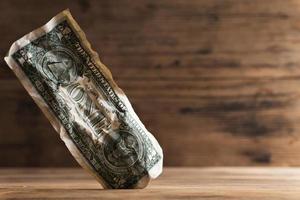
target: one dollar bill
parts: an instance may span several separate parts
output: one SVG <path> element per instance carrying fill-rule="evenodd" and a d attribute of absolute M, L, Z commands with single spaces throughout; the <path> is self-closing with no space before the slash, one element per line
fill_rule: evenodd
<path fill-rule="evenodd" d="M 85 35 L 67 9 L 54 17 L 45 25 L 31 32 L 13 43 L 5 60 L 9 66 L 14 72 L 28 92 L 47 117 L 64 142 L 71 153 L 81 166 L 86 169 L 101 183 L 104 188 L 142 188 L 148 185 L 149 180 L 157 177 L 162 171 L 163 152 L 155 138 L 147 130 L 138 118 L 123 91 L 116 85 L 108 68 L 101 63 L 97 54 L 92 49 Z"/>

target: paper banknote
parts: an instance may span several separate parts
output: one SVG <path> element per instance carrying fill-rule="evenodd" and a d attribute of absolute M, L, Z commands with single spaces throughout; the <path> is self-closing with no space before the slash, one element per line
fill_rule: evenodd
<path fill-rule="evenodd" d="M 35 30 L 13 43 L 5 60 L 49 120 L 64 142 L 71 153 L 81 166 L 86 169 L 106 188 L 142 188 L 146 186 L 151 178 L 156 178 L 162 171 L 162 165 L 163 157 L 162 150 L 155 138 L 148 132 L 135 113 L 123 91 L 116 85 L 108 68 L 101 63 L 96 52 L 93 51 L 82 30 L 72 17 L 69 11 L 65 10 L 54 17 L 45 25 Z"/>

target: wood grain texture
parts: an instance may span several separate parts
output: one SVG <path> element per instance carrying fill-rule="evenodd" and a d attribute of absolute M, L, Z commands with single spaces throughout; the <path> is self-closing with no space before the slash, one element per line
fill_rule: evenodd
<path fill-rule="evenodd" d="M 261 165 L 300 166 L 300 143 L 299 139 L 300 103 L 299 99 L 300 73 L 300 20 L 300 3 L 296 0 L 225 0 L 221 1 L 215 0 L 168 0 L 154 1 L 146 0 L 98 1 L 94 0 L 62 1 L 10 0 L 12 1 L 0 1 L 0 33 L 1 37 L 0 56 L 4 56 L 11 43 L 26 33 L 42 25 L 58 12 L 68 7 L 85 32 L 93 47 L 99 53 L 102 60 L 111 70 L 116 81 L 128 96 L 141 119 L 162 145 L 165 155 L 165 164 L 176 166 Z M 0 136 L 0 166 L 74 166 L 75 163 L 52 128 L 3 61 L 0 61 L 0 119 L 1 123 Z"/>
<path fill-rule="evenodd" d="M 134 190 L 103 190 L 97 182 L 91 177 L 80 169 L 45 169 L 33 168 L 31 169 L 0 169 L 0 199 L 38 199 L 42 200 L 51 199 L 55 199 L 59 200 L 66 199 L 121 199 L 142 199 L 149 200 L 155 199 L 159 200 L 168 199 L 204 199 L 227 200 L 245 200 L 250 199 L 263 200 L 267 200 L 271 199 L 276 200 L 298 200 L 300 197 L 300 168 L 167 168 L 159 179 L 152 181 L 148 187 L 144 189 Z"/>

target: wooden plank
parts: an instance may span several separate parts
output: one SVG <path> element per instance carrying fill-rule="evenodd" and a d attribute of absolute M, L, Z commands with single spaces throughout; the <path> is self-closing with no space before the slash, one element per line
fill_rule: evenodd
<path fill-rule="evenodd" d="M 224 200 L 239 199 L 244 200 L 249 199 L 268 200 L 266 199 L 297 200 L 300 198 L 300 168 L 222 168 L 167 168 L 161 177 L 151 182 L 147 188 L 140 190 L 103 190 L 97 182 L 91 177 L 80 169 L 42 169 L 38 168 L 26 169 L 0 169 L 0 198 L 3 199 L 98 199 L 119 199 L 121 197 L 127 199 L 212 199 Z"/>
<path fill-rule="evenodd" d="M 159 95 L 155 98 L 151 98 L 152 93 L 163 93 L 165 89 L 158 87 L 153 90 L 141 81 L 137 82 L 128 80 L 124 85 L 125 90 L 133 100 L 133 104 L 148 128 L 159 140 L 162 144 L 166 155 L 166 162 L 170 165 L 215 165 L 266 165 L 297 165 L 300 158 L 297 150 L 300 144 L 297 138 L 299 115 L 294 111 L 298 106 L 297 97 L 300 93 L 295 89 L 287 87 L 291 84 L 297 85 L 298 80 L 262 81 L 258 85 L 256 80 L 242 86 L 236 81 L 224 81 L 220 84 L 203 83 L 203 89 L 198 89 L 199 97 L 186 98 L 183 84 L 180 89 L 173 88 L 178 97 L 174 99 L 165 95 Z M 1 164 L 7 166 L 9 162 L 18 165 L 30 165 L 39 166 L 48 165 L 52 166 L 59 165 L 74 165 L 64 146 L 50 125 L 19 84 L 12 81 L 4 80 L 1 85 L 5 85 L 0 93 L 7 93 L 7 100 L 0 97 L 0 103 L 5 106 L 7 111 L 16 115 L 0 114 L 0 120 L 4 123 L 2 130 L 10 134 L 0 139 L 3 150 L 9 150 L 10 154 L 3 154 L 0 160 Z M 269 84 L 269 88 L 289 88 L 285 94 L 274 94 L 259 87 L 265 84 Z M 222 90 L 235 91 L 239 93 L 246 92 L 237 96 L 235 92 L 223 94 L 219 88 L 219 84 L 223 86 Z M 148 93 L 142 93 L 143 87 L 148 88 Z M 182 146 L 185 151 L 178 151 L 178 146 Z M 209 91 L 210 96 L 203 95 Z M 21 148 L 23 157 L 19 156 Z M 136 88 L 130 85 L 140 85 Z M 261 89 L 261 94 L 255 92 Z M 200 146 L 190 144 L 202 144 Z M 15 160 L 17 156 L 22 157 Z"/>
<path fill-rule="evenodd" d="M 299 1 L 293 0 L 268 0 L 264 1 L 254 0 L 239 1 L 235 0 L 205 0 L 201 1 L 169 0 L 155 1 L 145 0 L 99 1 L 93 0 L 73 1 L 69 0 L 61 1 L 12 0 L 0 2 L 0 34 L 2 39 L 0 47 L 0 55 L 4 56 L 12 42 L 26 33 L 40 26 L 58 12 L 68 7 L 85 31 L 94 48 L 98 51 L 103 62 L 109 66 L 117 82 L 125 91 L 142 120 L 158 139 L 164 148 L 166 165 L 241 165 L 300 165 L 300 158 L 298 153 L 300 149 L 299 131 L 299 89 L 300 65 L 299 54 L 300 50 Z M 50 125 L 22 88 L 3 61 L 0 61 L 0 103 L 1 136 L 0 141 L 0 166 L 74 166 L 75 163 Z"/>

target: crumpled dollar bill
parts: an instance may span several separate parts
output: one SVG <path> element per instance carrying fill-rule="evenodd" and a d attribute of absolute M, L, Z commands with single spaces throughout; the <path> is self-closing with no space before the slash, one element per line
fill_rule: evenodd
<path fill-rule="evenodd" d="M 163 152 L 160 146 L 155 138 L 143 125 L 134 111 L 129 101 L 122 90 L 116 85 L 108 68 L 101 63 L 97 53 L 93 51 L 84 33 L 70 14 L 69 10 L 65 10 L 54 17 L 45 25 L 31 32 L 13 43 L 5 60 L 33 99 L 49 120 L 62 139 L 73 156 L 83 168 L 87 169 L 101 184 L 105 188 L 143 188 L 148 185 L 150 180 L 159 176 L 162 171 Z"/>

